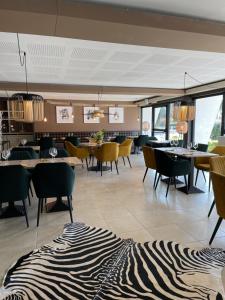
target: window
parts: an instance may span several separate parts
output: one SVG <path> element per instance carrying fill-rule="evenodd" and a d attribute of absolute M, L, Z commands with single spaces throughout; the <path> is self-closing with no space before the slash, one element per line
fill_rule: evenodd
<path fill-rule="evenodd" d="M 146 107 L 142 108 L 142 134 L 148 135 L 151 136 L 151 131 L 152 115 L 152 107 Z"/>
<path fill-rule="evenodd" d="M 195 143 L 200 143 L 209 144 L 209 150 L 213 148 L 218 142 L 218 138 L 221 134 L 222 114 L 222 109 L 223 95 L 218 95 L 216 96 L 211 96 L 209 97 L 196 99 L 196 107 L 195 128 L 195 132 L 194 139 Z"/>
<path fill-rule="evenodd" d="M 153 134 L 157 139 L 161 140 L 165 140 L 167 137 L 167 110 L 168 106 L 162 106 L 160 107 L 155 107 L 153 110 L 153 116 L 154 120 L 153 125 Z"/>

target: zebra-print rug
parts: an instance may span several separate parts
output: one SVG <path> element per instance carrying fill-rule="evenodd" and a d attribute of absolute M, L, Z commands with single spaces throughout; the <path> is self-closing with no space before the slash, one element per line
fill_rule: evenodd
<path fill-rule="evenodd" d="M 225 252 L 220 249 L 205 249 L 198 251 L 183 247 L 175 242 L 159 241 L 140 243 L 136 243 L 130 239 L 124 240 L 107 230 L 88 226 L 80 223 L 66 224 L 63 234 L 51 243 L 40 248 L 20 258 L 7 273 L 4 280 L 0 298 L 5 300 L 16 299 L 20 300 L 31 299 L 51 299 L 82 299 L 106 300 L 111 299 L 169 299 L 174 300 L 179 299 L 194 300 L 207 299 L 214 300 L 224 299 L 221 292 L 222 288 L 220 279 L 222 268 L 225 264 Z"/>

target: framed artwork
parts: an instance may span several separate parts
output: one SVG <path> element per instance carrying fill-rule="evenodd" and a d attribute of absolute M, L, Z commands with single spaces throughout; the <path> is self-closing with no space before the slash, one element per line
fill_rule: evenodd
<path fill-rule="evenodd" d="M 100 119 L 98 118 L 92 118 L 91 113 L 95 110 L 99 110 L 99 107 L 84 107 L 83 113 L 84 117 L 84 123 L 100 123 Z"/>
<path fill-rule="evenodd" d="M 122 107 L 109 107 L 109 123 L 124 123 L 124 108 Z"/>
<path fill-rule="evenodd" d="M 56 106 L 56 122 L 59 123 L 73 123 L 73 107 L 71 106 Z"/>

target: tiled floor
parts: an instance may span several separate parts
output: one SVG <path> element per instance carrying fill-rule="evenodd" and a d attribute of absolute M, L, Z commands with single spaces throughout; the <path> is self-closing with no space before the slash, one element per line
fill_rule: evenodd
<path fill-rule="evenodd" d="M 76 221 L 81 221 L 93 226 L 103 227 L 111 230 L 123 238 L 130 237 L 140 242 L 158 239 L 173 240 L 194 248 L 208 246 L 208 242 L 217 220 L 216 210 L 214 210 L 211 217 L 207 219 L 207 214 L 213 198 L 213 193 L 208 193 L 208 187 L 201 178 L 199 182 L 199 187 L 205 189 L 206 193 L 187 196 L 171 187 L 167 199 L 165 197 L 166 184 L 161 183 L 156 192 L 152 189 L 154 173 L 150 170 L 143 185 L 142 180 L 145 168 L 142 155 L 132 155 L 131 160 L 134 168 L 124 167 L 122 161 L 119 164 L 120 175 L 116 175 L 116 171 L 104 173 L 102 178 L 97 172 L 87 172 L 85 168 L 77 168 L 76 186 L 74 192 L 73 202 L 74 210 L 73 214 Z M 36 227 L 37 202 L 34 196 L 29 212 L 30 226 L 27 230 L 24 217 L 5 220 L 0 220 L 0 280 L 5 272 L 17 258 L 37 247 L 49 242 L 62 232 L 64 223 L 69 222 L 69 212 L 42 214 L 39 228 Z M 225 221 L 221 226 L 214 241 L 213 246 L 225 248 Z"/>

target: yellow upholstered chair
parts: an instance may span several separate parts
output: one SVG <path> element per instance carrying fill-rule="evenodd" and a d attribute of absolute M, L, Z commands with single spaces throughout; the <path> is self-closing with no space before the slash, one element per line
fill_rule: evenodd
<path fill-rule="evenodd" d="M 218 230 L 223 219 L 225 219 L 225 175 L 214 172 L 211 172 L 211 176 L 213 187 L 215 200 L 217 212 L 219 216 L 219 218 L 216 225 L 209 243 L 211 245 L 212 242 Z"/>
<path fill-rule="evenodd" d="M 199 158 L 195 158 L 195 162 L 194 163 L 195 167 L 197 170 L 196 178 L 195 181 L 195 185 L 197 184 L 198 174 L 199 174 L 199 170 L 203 171 L 203 175 L 204 175 L 204 171 L 209 172 L 210 170 L 210 157 L 197 157 Z M 225 146 L 217 146 L 210 152 L 217 154 L 221 156 L 225 155 Z M 209 190 L 210 188 L 210 181 L 209 183 Z M 204 177 L 205 179 L 205 176 Z"/>
<path fill-rule="evenodd" d="M 210 163 L 210 171 L 213 172 L 223 175 L 225 175 L 225 156 L 218 156 L 216 157 L 211 157 L 209 161 Z M 215 204 L 215 199 L 214 199 L 210 208 L 208 215 L 208 217 L 210 216 L 212 211 Z"/>
<path fill-rule="evenodd" d="M 155 188 L 156 178 L 157 177 L 156 164 L 155 153 L 153 148 L 146 146 L 142 146 L 144 157 L 146 168 L 146 170 L 143 179 L 143 183 L 144 181 L 146 176 L 149 168 L 155 170 L 154 186 Z"/>
<path fill-rule="evenodd" d="M 87 148 L 83 147 L 78 147 L 74 146 L 71 142 L 67 141 L 65 141 L 65 147 L 70 156 L 73 156 L 79 158 L 83 162 L 84 158 L 85 159 L 87 168 L 88 170 L 88 163 L 87 159 L 89 156 L 89 152 Z"/>
<path fill-rule="evenodd" d="M 94 155 L 96 158 L 100 167 L 101 175 L 102 177 L 102 169 L 103 171 L 102 164 L 105 162 L 110 162 L 111 166 L 111 172 L 112 170 L 112 163 L 114 160 L 116 166 L 117 174 L 119 174 L 118 169 L 118 162 L 119 146 L 117 143 L 111 142 L 113 143 L 106 143 L 104 144 L 94 151 Z"/>
<path fill-rule="evenodd" d="M 119 154 L 118 156 L 123 158 L 124 166 L 125 164 L 125 157 L 127 157 L 128 161 L 129 164 L 132 169 L 132 167 L 130 162 L 130 158 L 129 157 L 131 153 L 131 149 L 133 141 L 132 139 L 127 139 L 119 145 Z"/>

